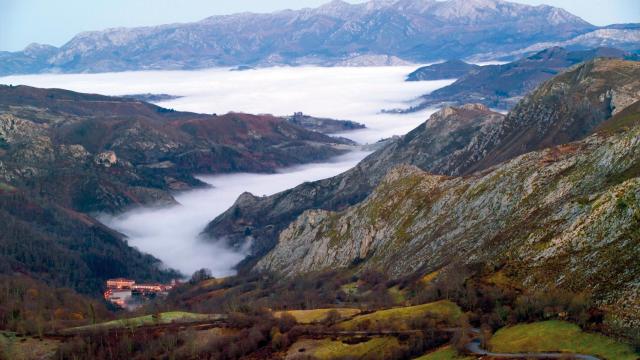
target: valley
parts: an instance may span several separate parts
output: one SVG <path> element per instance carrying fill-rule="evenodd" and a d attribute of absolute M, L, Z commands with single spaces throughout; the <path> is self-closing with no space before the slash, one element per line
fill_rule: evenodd
<path fill-rule="evenodd" d="M 70 0 L 34 5 L 27 0 L 0 9 L 9 19 L 0 35 L 0 360 L 363 360 L 472 360 L 521 359 L 640 360 L 640 24 L 638 4 L 621 0 L 608 3 L 516 0 L 334 0 L 326 4 L 288 0 L 277 2 L 154 2 L 152 6 L 121 0 L 75 4 Z"/>
<path fill-rule="evenodd" d="M 49 75 L 0 78 L 0 82 L 17 82 L 46 87 L 65 87 L 81 91 L 118 94 L 123 92 L 158 93 L 169 92 L 183 95 L 179 98 L 158 102 L 162 107 L 204 113 L 218 113 L 232 109 L 236 111 L 257 112 L 269 111 L 276 115 L 292 114 L 297 111 L 335 119 L 348 119 L 364 124 L 366 129 L 357 128 L 335 134 L 366 144 L 404 133 L 424 120 L 433 110 L 428 109 L 419 113 L 379 115 L 378 111 L 384 107 L 400 103 L 450 82 L 439 81 L 410 84 L 402 81 L 410 67 L 374 67 L 348 71 L 344 68 L 288 68 L 231 72 L 221 69 L 198 72 L 135 73 L 124 75 L 103 75 Z M 110 227 L 126 235 L 131 245 L 160 259 L 167 265 L 188 275 L 203 267 L 211 269 L 215 276 L 226 276 L 234 273 L 233 267 L 247 255 L 248 249 L 232 246 L 224 241 L 204 241 L 200 235 L 209 221 L 228 209 L 242 193 L 247 192 L 262 195 L 272 195 L 304 183 L 332 177 L 349 170 L 373 150 L 353 148 L 351 152 L 328 161 L 319 160 L 316 164 L 278 168 L 277 174 L 236 174 L 213 176 L 198 176 L 196 180 L 211 187 L 176 194 L 175 199 L 179 205 L 154 209 L 137 209 L 121 214 L 103 214 L 98 218 Z M 230 93 L 219 84 L 232 84 L 236 87 L 245 87 L 248 92 L 241 98 Z M 365 97 L 361 91 L 372 80 L 379 84 L 377 92 L 370 88 Z M 210 89 L 202 86 L 198 79 L 207 76 Z M 295 78 L 298 85 L 294 95 L 289 85 Z M 256 78 L 263 79 L 259 89 L 254 87 Z M 264 99 L 264 89 L 272 89 Z M 346 77 L 348 86 L 343 85 Z"/>
<path fill-rule="evenodd" d="M 321 359 L 360 357 L 375 359 L 434 358 L 454 359 L 459 357 L 536 358 L 635 359 L 636 353 L 625 343 L 634 341 L 638 308 L 625 300 L 637 293 L 634 269 L 623 277 L 612 277 L 637 258 L 632 246 L 636 224 L 634 203 L 638 133 L 638 63 L 611 59 L 597 59 L 575 67 L 537 88 L 506 116 L 478 103 L 429 111 L 427 120 L 408 133 L 372 147 L 368 145 L 327 161 L 276 169 L 275 173 L 200 175 L 194 178 L 210 187 L 174 193 L 178 205 L 160 208 L 144 208 L 98 217 L 106 226 L 127 236 L 127 243 L 162 260 L 164 265 L 195 277 L 129 314 L 80 315 L 82 319 L 105 319 L 104 323 L 77 320 L 59 324 L 47 322 L 38 335 L 59 355 L 89 352 L 98 357 L 117 348 L 121 356 L 153 357 L 170 353 L 179 357 L 248 358 Z M 367 125 L 340 135 L 400 133 L 403 126 L 378 128 L 366 112 L 352 118 Z M 18 354 L 27 351 L 14 341 L 30 333 L 28 325 L 20 325 L 18 334 L 5 336 L 3 351 Z M 553 121 L 538 115 L 553 107 Z M 540 124 L 535 134 L 523 136 L 536 121 Z M 413 121 L 415 115 L 393 114 L 394 118 Z M 541 338 L 531 338 L 527 329 L 543 334 Z M 585 256 L 594 262 L 565 260 Z M 561 108 L 556 99 L 573 99 Z M 17 117 L 32 114 L 12 108 Z M 123 341 L 139 345 L 122 349 Z M 175 343 L 167 351 L 162 342 Z M 396 84 L 408 84 L 397 75 Z M 619 224 L 615 231 L 606 224 Z"/>

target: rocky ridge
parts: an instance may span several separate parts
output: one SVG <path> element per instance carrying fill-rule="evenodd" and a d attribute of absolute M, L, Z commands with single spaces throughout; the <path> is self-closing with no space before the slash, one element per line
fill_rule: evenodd
<path fill-rule="evenodd" d="M 562 47 L 575 50 L 580 50 L 597 48 L 602 47 L 616 48 L 635 53 L 640 49 L 640 27 L 636 24 L 629 24 L 617 27 L 613 26 L 595 30 L 584 34 L 579 35 L 574 38 L 558 42 L 545 42 L 539 43 L 511 52 L 492 52 L 473 56 L 468 60 L 475 61 L 480 61 L 503 58 L 510 59 L 519 57 L 553 47 Z"/>
<path fill-rule="evenodd" d="M 610 321 L 617 326 L 632 328 L 640 323 L 640 307 L 635 299 L 640 291 L 640 269 L 637 265 L 640 221 L 640 107 L 637 102 L 633 111 L 608 121 L 608 128 L 616 131 L 600 132 L 580 141 L 525 154 L 493 168 L 465 177 L 449 177 L 429 174 L 413 166 L 402 165 L 389 172 L 370 196 L 362 203 L 339 212 L 320 210 L 308 210 L 280 234 L 277 246 L 257 263 L 255 270 L 276 272 L 288 276 L 327 269 L 377 269 L 398 278 L 417 272 L 427 274 L 450 267 L 477 264 L 496 269 L 522 287 L 541 290 L 559 287 L 576 292 L 587 291 L 615 315 Z"/>
<path fill-rule="evenodd" d="M 504 115 L 492 111 L 482 105 L 468 105 L 458 108 L 446 108 L 435 114 L 425 123 L 402 138 L 392 140 L 381 149 L 366 158 L 353 169 L 334 177 L 314 182 L 302 184 L 295 188 L 267 197 L 257 197 L 248 193 L 242 194 L 231 208 L 210 223 L 205 231 L 206 236 L 217 238 L 225 238 L 237 246 L 241 246 L 247 241 L 251 241 L 253 255 L 260 256 L 274 246 L 278 233 L 305 210 L 313 208 L 338 209 L 354 204 L 364 199 L 390 169 L 399 164 L 410 163 L 436 172 L 451 171 L 457 167 L 456 152 L 464 150 L 476 134 L 486 131 L 504 118 Z"/>

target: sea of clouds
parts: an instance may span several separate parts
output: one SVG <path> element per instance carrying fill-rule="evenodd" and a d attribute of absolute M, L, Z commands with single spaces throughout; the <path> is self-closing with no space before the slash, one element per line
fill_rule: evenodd
<path fill-rule="evenodd" d="M 163 102 L 158 105 L 177 110 L 221 114 L 232 111 L 261 114 L 288 115 L 300 111 L 310 115 L 357 121 L 366 125 L 367 129 L 341 134 L 363 144 L 406 133 L 425 121 L 434 110 L 430 109 L 410 114 L 381 114 L 379 110 L 408 107 L 420 96 L 451 83 L 453 80 L 418 82 L 404 82 L 405 77 L 416 67 L 278 67 L 238 72 L 227 69 L 213 69 L 194 71 L 157 71 L 91 74 L 50 74 L 0 77 L 0 84 L 22 84 L 47 88 L 62 88 L 83 92 L 116 95 L 148 93 L 177 95 L 181 98 Z M 101 220 L 109 226 L 127 235 L 130 244 L 161 259 L 167 266 L 189 274 L 200 268 L 210 268 L 215 277 L 233 274 L 233 268 L 245 255 L 242 250 L 230 249 L 222 240 L 215 243 L 203 241 L 200 235 L 207 223 L 230 207 L 242 192 L 248 191 L 256 195 L 267 195 L 288 189 L 306 181 L 313 181 L 333 176 L 352 168 L 369 153 L 363 151 L 356 151 L 326 162 L 305 165 L 283 170 L 275 174 L 239 174 L 201 177 L 211 188 L 177 194 L 178 206 L 161 209 L 137 209 L 115 217 L 102 216 Z"/>

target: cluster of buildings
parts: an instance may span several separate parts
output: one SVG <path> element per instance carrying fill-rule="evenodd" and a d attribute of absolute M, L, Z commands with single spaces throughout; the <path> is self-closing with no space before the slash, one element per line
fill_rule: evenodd
<path fill-rule="evenodd" d="M 104 299 L 121 308 L 131 310 L 135 309 L 144 303 L 144 301 L 160 296 L 166 296 L 171 289 L 178 284 L 174 279 L 170 284 L 161 284 L 157 283 L 149 284 L 136 284 L 135 280 L 120 278 L 112 279 L 106 281 L 106 289 L 104 293 Z"/>

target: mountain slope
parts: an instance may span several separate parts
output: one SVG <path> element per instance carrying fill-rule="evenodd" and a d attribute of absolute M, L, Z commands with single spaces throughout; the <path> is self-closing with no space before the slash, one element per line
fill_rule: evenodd
<path fill-rule="evenodd" d="M 609 308 L 626 327 L 634 328 L 640 321 L 640 308 L 637 297 L 640 292 L 640 269 L 637 262 L 640 246 L 640 127 L 636 126 L 613 134 L 593 135 L 581 141 L 523 155 L 489 170 L 465 177 L 452 178 L 432 175 L 410 166 L 401 166 L 390 172 L 366 201 L 340 212 L 309 210 L 282 232 L 276 247 L 257 264 L 256 269 L 290 275 L 326 269 L 349 268 L 378 270 L 398 278 L 417 272 L 425 274 L 462 264 L 484 264 L 487 268 L 499 269 L 504 276 L 529 289 L 553 289 L 558 287 L 577 292 L 585 291 Z"/>
<path fill-rule="evenodd" d="M 624 24 L 622 25 L 614 25 L 599 29 L 583 34 L 579 35 L 574 38 L 563 41 L 555 42 L 542 42 L 514 51 L 505 53 L 497 51 L 473 56 L 470 60 L 476 61 L 480 61 L 501 58 L 505 58 L 509 59 L 537 52 L 550 47 L 562 47 L 573 50 L 581 50 L 605 47 L 616 48 L 631 52 L 637 52 L 640 48 L 640 25 L 636 24 Z"/>
<path fill-rule="evenodd" d="M 491 107 L 509 109 L 515 105 L 527 94 L 532 91 L 545 81 L 576 64 L 599 57 L 624 59 L 629 58 L 636 58 L 631 54 L 618 49 L 606 48 L 599 48 L 583 51 L 569 51 L 563 48 L 552 47 L 522 59 L 503 65 L 491 65 L 472 69 L 454 83 L 422 97 L 422 102 L 410 111 L 436 106 L 442 103 L 455 104 L 462 104 L 471 102 L 484 104 Z"/>
<path fill-rule="evenodd" d="M 252 239 L 252 255 L 262 256 L 273 247 L 279 232 L 305 210 L 313 208 L 338 209 L 357 203 L 365 198 L 390 169 L 399 164 L 410 163 L 435 172 L 453 171 L 457 166 L 457 159 L 451 160 L 452 155 L 466 148 L 476 134 L 485 131 L 503 119 L 503 115 L 493 112 L 481 105 L 469 105 L 459 108 L 447 108 L 433 115 L 428 121 L 405 136 L 390 143 L 366 158 L 354 168 L 342 174 L 328 179 L 302 184 L 295 188 L 267 197 L 257 197 L 247 193 L 241 195 L 232 207 L 209 224 L 205 230 L 207 236 L 215 238 L 225 238 L 239 247 L 248 239 Z"/>
<path fill-rule="evenodd" d="M 304 211 L 311 209 L 337 210 L 357 203 L 366 197 L 390 169 L 401 164 L 411 164 L 431 173 L 451 176 L 468 175 L 524 153 L 580 139 L 592 132 L 598 125 L 626 107 L 635 99 L 640 99 L 640 63 L 616 60 L 598 60 L 587 63 L 551 80 L 525 99 L 507 117 L 491 111 L 481 105 L 469 105 L 462 108 L 445 108 L 409 134 L 393 142 L 371 155 L 352 170 L 333 178 L 306 184 L 272 196 L 259 198 L 248 194 L 242 195 L 232 207 L 209 224 L 205 232 L 208 236 L 217 238 L 226 237 L 234 244 L 239 245 L 250 239 L 253 247 L 252 255 L 258 258 L 273 247 L 279 233 Z"/>
<path fill-rule="evenodd" d="M 281 118 L 234 113 L 220 116 L 178 112 L 135 100 L 80 93 L 56 89 L 41 89 L 24 86 L 0 86 L 0 259 L 0 273 L 9 274 L 20 272 L 55 287 L 69 287 L 84 293 L 98 294 L 107 278 L 126 277 L 141 281 L 167 281 L 180 275 L 174 271 L 162 269 L 159 260 L 128 246 L 123 235 L 112 231 L 86 213 L 119 212 L 133 206 L 175 204 L 171 192 L 203 185 L 193 174 L 245 171 L 271 172 L 280 167 L 327 158 L 348 151 L 350 142 L 298 127 Z"/>
<path fill-rule="evenodd" d="M 348 142 L 295 126 L 280 118 L 233 113 L 219 116 L 178 112 L 135 100 L 77 93 L 63 90 L 0 86 L 0 180 L 21 188 L 27 188 L 69 207 L 83 212 L 106 211 L 115 212 L 133 205 L 158 203 L 165 204 L 173 201 L 169 191 L 203 185 L 193 174 L 246 171 L 255 172 L 270 172 L 280 167 L 328 158 L 347 151 Z"/>
<path fill-rule="evenodd" d="M 558 76 L 551 81 L 545 83 L 530 95 L 524 98 L 509 114 L 505 120 L 488 136 L 478 150 L 484 154 L 483 158 L 468 168 L 467 173 L 483 169 L 527 152 L 580 139 L 593 131 L 600 123 L 628 107 L 640 98 L 640 62 L 616 60 L 595 60 L 583 64 Z"/>
<path fill-rule="evenodd" d="M 122 235 L 115 232 L 88 216 L 60 206 L 48 200 L 31 196 L 25 192 L 4 183 L 0 183 L 0 269 L 0 273 L 12 275 L 17 272 L 42 280 L 56 287 L 68 287 L 84 293 L 95 295 L 99 294 L 107 279 L 117 277 L 128 277 L 144 281 L 167 281 L 179 276 L 175 271 L 162 269 L 160 261 L 135 249 L 128 246 Z"/>
<path fill-rule="evenodd" d="M 81 33 L 60 48 L 0 54 L 0 74 L 29 73 L 55 70 L 66 72 L 97 72 L 150 69 L 188 69 L 241 64 L 333 64 L 364 55 L 390 55 L 413 61 L 424 61 L 452 57 L 463 58 L 470 55 L 496 50 L 509 51 L 543 41 L 562 41 L 595 29 L 595 27 L 561 9 L 547 6 L 528 6 L 500 0 L 451 0 L 447 1 L 423 0 L 372 1 L 360 4 L 351 4 L 337 0 L 318 8 L 293 11 L 289 10 L 268 14 L 247 13 L 210 17 L 199 22 L 127 29 L 121 28 Z"/>

